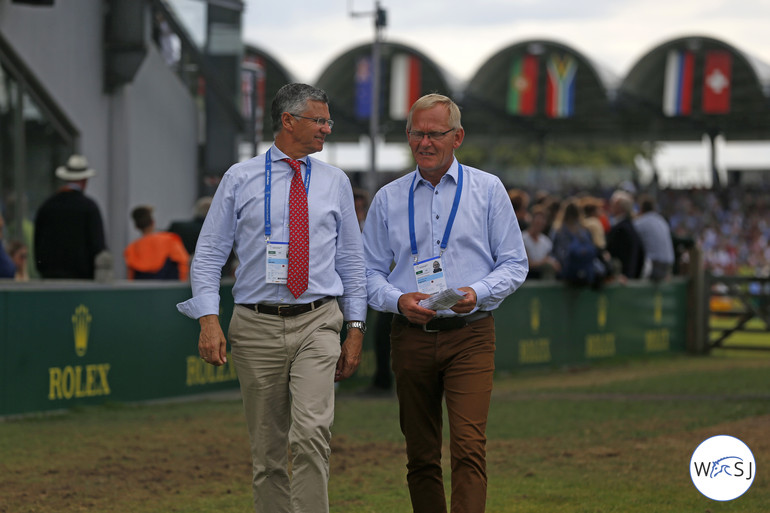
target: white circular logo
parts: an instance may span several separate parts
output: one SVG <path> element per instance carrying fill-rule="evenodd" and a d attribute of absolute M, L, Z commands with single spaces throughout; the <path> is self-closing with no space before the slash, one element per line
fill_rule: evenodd
<path fill-rule="evenodd" d="M 709 498 L 716 501 L 728 501 L 738 498 L 748 490 L 753 483 L 756 472 L 756 465 L 754 457 L 748 446 L 740 440 L 734 437 L 726 435 L 718 435 L 705 440 L 695 450 L 690 461 L 690 472 L 693 483 L 700 493 Z"/>

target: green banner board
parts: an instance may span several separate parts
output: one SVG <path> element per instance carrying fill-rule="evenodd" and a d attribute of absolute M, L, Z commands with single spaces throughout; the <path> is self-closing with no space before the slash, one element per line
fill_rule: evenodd
<path fill-rule="evenodd" d="M 0 290 L 0 331 L 2 338 L 3 364 L 1 370 L 0 415 L 61 409 L 79 405 L 98 404 L 111 401 L 128 402 L 181 396 L 237 387 L 237 377 L 231 364 L 216 368 L 206 364 L 198 357 L 197 344 L 199 331 L 197 322 L 178 313 L 174 305 L 190 297 L 189 285 L 170 287 L 78 287 L 74 285 L 68 288 Z M 225 331 L 232 311 L 230 290 L 223 290 L 221 316 Z"/>
<path fill-rule="evenodd" d="M 0 289 L 0 416 L 71 408 L 78 405 L 141 401 L 184 396 L 238 388 L 235 369 L 230 363 L 216 368 L 200 360 L 197 349 L 199 323 L 178 313 L 175 305 L 191 296 L 188 284 L 168 284 L 64 285 L 47 287 L 43 285 Z M 600 291 L 567 288 L 559 283 L 527 283 L 495 310 L 497 341 L 496 366 L 499 372 L 527 366 L 565 365 L 612 357 L 685 350 L 687 282 L 682 281 L 658 286 L 647 284 L 608 287 Z M 375 370 L 374 343 L 374 312 L 370 312 L 370 329 L 365 337 L 362 363 L 351 385 L 371 380 Z M 220 319 L 225 334 L 233 311 L 231 285 L 222 286 Z"/>

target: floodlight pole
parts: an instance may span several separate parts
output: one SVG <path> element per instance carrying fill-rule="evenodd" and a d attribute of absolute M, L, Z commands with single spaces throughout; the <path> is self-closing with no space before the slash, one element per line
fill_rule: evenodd
<path fill-rule="evenodd" d="M 719 134 L 719 130 L 708 130 L 707 136 L 708 135 L 710 147 L 710 168 L 712 179 L 712 189 L 716 190 L 720 190 L 721 186 L 721 183 L 717 165 L 717 156 L 716 139 Z"/>
<path fill-rule="evenodd" d="M 373 15 L 374 19 L 375 35 L 372 47 L 372 89 L 370 109 L 370 167 L 366 182 L 366 188 L 371 200 L 377 191 L 378 185 L 376 162 L 376 149 L 379 130 L 379 124 L 381 85 L 381 51 L 380 47 L 382 30 L 386 25 L 386 11 L 380 7 L 379 0 L 375 1 L 375 10 L 371 12 L 354 12 L 351 5 L 353 0 L 349 0 L 349 7 L 350 13 L 353 17 Z"/>

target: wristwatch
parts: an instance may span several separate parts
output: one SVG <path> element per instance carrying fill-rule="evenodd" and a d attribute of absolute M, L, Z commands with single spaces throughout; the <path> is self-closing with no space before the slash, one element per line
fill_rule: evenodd
<path fill-rule="evenodd" d="M 364 335 L 366 332 L 366 323 L 363 321 L 349 321 L 346 326 L 349 331 L 352 328 L 358 328 Z"/>

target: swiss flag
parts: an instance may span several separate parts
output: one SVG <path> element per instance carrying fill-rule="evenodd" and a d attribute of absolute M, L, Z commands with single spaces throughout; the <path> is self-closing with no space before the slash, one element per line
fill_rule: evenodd
<path fill-rule="evenodd" d="M 708 51 L 705 58 L 703 92 L 702 99 L 702 109 L 704 113 L 711 114 L 725 114 L 729 112 L 730 108 L 732 56 L 728 51 L 716 50 L 714 51 Z"/>

